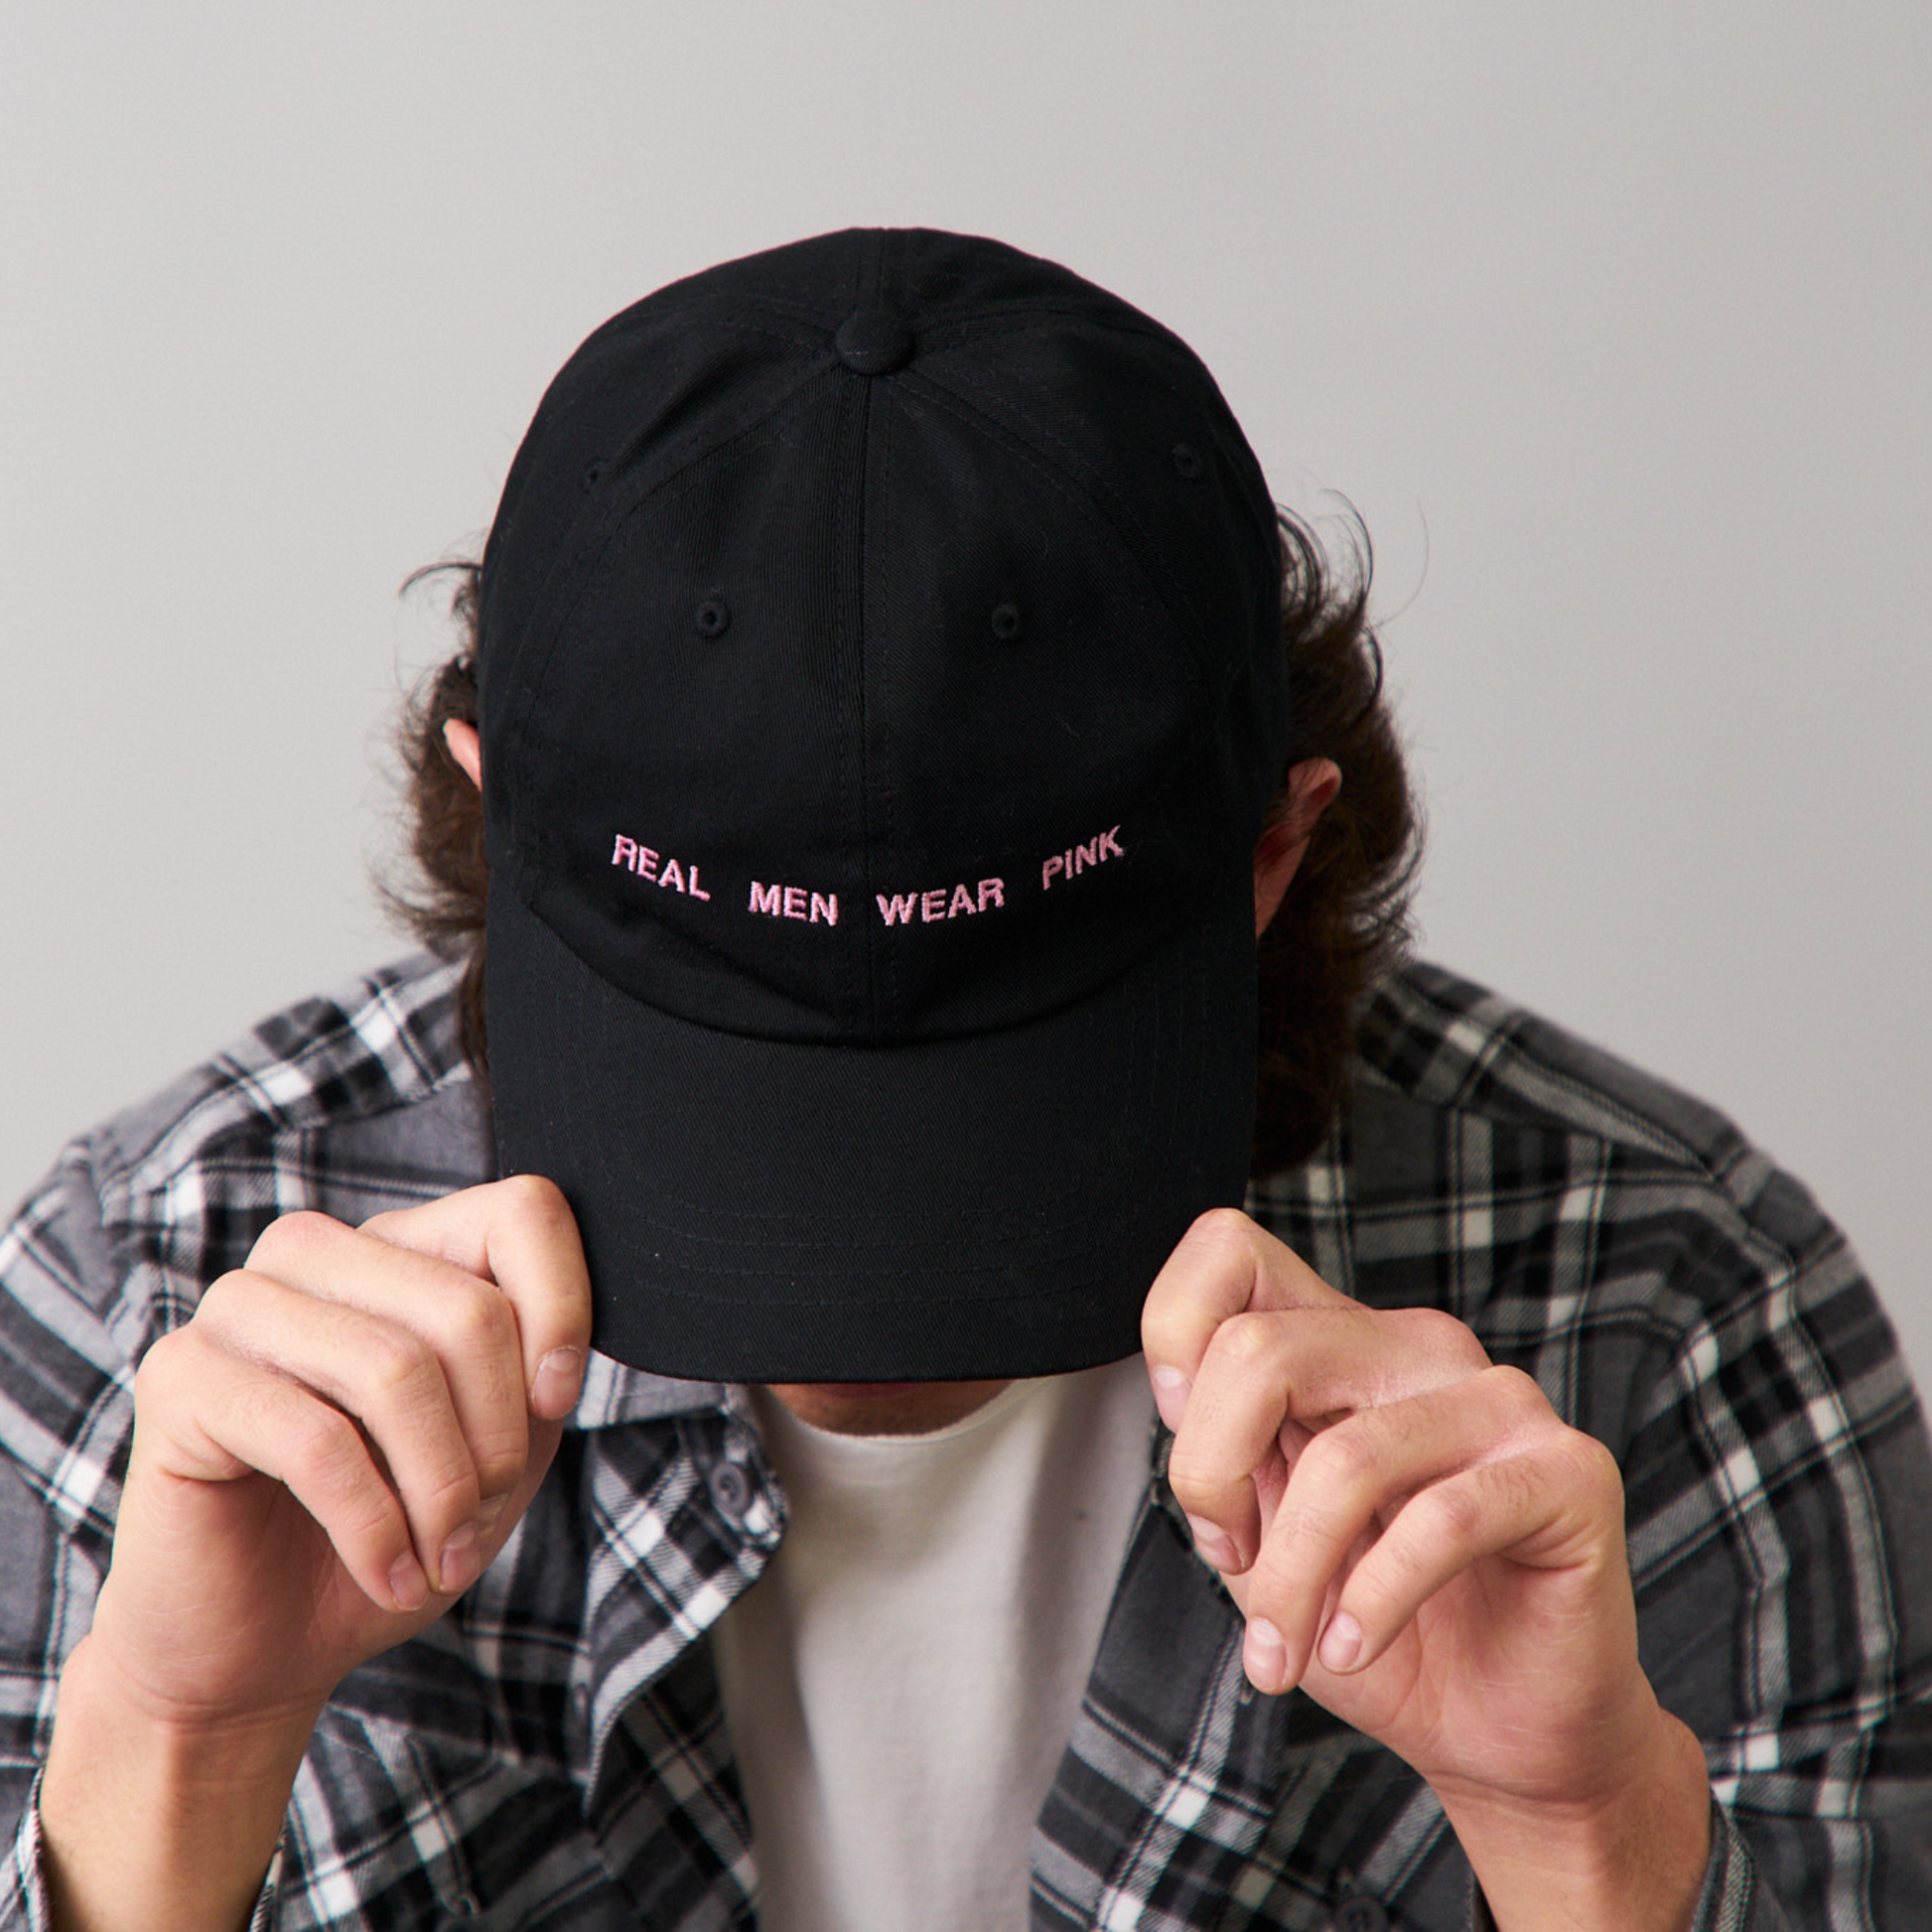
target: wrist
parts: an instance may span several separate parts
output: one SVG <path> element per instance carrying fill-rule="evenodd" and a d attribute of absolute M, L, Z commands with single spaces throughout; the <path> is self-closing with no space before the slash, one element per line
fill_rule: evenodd
<path fill-rule="evenodd" d="M 1616 1753 L 1615 1772 L 1596 1789 L 1573 1797 L 1438 1787 L 1438 1792 L 1500 1932 L 1539 1932 L 1558 1925 L 1574 1932 L 1687 1932 L 1702 1890 L 1711 1851 L 1711 1791 L 1702 1746 L 1686 1725 L 1656 1706 L 1639 1742 Z"/>
<path fill-rule="evenodd" d="M 245 1925 L 279 1839 L 288 1799 L 319 1711 L 302 1705 L 242 1714 L 190 1713 L 158 1703 L 83 1639 L 64 1669 L 40 1800 L 43 1854 L 56 1927 L 71 1932 L 221 1932 Z"/>

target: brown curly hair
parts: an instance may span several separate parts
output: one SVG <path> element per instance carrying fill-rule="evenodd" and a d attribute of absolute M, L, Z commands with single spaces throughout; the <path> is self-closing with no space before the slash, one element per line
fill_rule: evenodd
<path fill-rule="evenodd" d="M 1258 1177 L 1300 1165 L 1320 1143 L 1343 1092 L 1353 1052 L 1356 1020 L 1369 987 L 1399 961 L 1410 938 L 1409 907 L 1422 848 L 1422 819 L 1385 690 L 1381 647 L 1366 618 L 1372 559 L 1366 531 L 1352 516 L 1347 522 L 1342 571 L 1336 571 L 1313 529 L 1285 510 L 1278 512 L 1284 555 L 1283 637 L 1291 690 L 1289 768 L 1307 759 L 1329 759 L 1342 773 L 1339 791 L 1317 823 L 1286 897 L 1260 940 L 1260 1075 L 1251 1173 Z M 1286 779 L 1272 818 L 1288 809 Z"/>
<path fill-rule="evenodd" d="M 1332 760 L 1342 773 L 1340 790 L 1315 827 L 1286 899 L 1260 942 L 1260 1088 L 1251 1172 L 1259 1176 L 1299 1165 L 1318 1146 L 1345 1087 L 1357 1014 L 1369 986 L 1397 962 L 1409 937 L 1408 908 L 1421 846 L 1420 816 L 1384 691 L 1382 652 L 1366 618 L 1371 558 L 1365 531 L 1350 518 L 1339 570 L 1311 527 L 1286 510 L 1279 513 L 1284 560 L 1283 634 L 1292 691 L 1289 766 L 1315 758 Z M 384 897 L 405 927 L 443 957 L 464 960 L 459 1010 L 464 1049 L 480 1075 L 486 1077 L 483 941 L 486 877 L 481 798 L 444 744 L 446 721 L 477 721 L 478 564 L 452 561 L 416 571 L 403 588 L 443 577 L 454 581 L 449 609 L 463 638 L 457 653 L 423 677 L 403 709 L 394 740 L 403 769 L 403 807 L 415 883 L 383 886 Z M 1286 780 L 1274 816 L 1287 810 Z"/>

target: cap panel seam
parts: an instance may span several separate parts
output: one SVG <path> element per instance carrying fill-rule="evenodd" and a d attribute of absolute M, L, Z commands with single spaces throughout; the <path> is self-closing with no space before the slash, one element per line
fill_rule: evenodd
<path fill-rule="evenodd" d="M 1164 596 L 1146 556 L 1160 557 L 1160 548 L 1130 505 L 1099 471 L 1091 468 L 1075 449 L 1018 401 L 1002 395 L 962 372 L 948 371 L 949 381 L 927 372 L 920 372 L 936 403 L 949 396 L 954 410 L 974 407 L 965 391 L 986 399 L 989 406 L 974 411 L 1024 448 L 1028 447 L 1010 423 L 1003 421 L 995 409 L 1002 406 L 1039 441 L 1035 454 L 1043 461 L 1058 455 L 1068 482 L 1086 489 L 1095 505 L 1101 508 L 1145 578 L 1182 629 L 1205 644 L 1209 634 L 1177 576 L 1163 562 L 1159 568 L 1173 596 Z M 1197 661 L 1205 671 L 1205 649 L 1196 649 Z"/>
<path fill-rule="evenodd" d="M 1083 498 L 1076 493 L 1084 480 L 1077 475 L 1056 471 L 1044 453 L 1036 450 L 996 418 L 982 412 L 927 377 L 916 377 L 921 392 L 929 403 L 983 434 L 993 435 L 1009 453 L 1025 463 L 1058 495 L 1074 508 L 1099 508 L 1111 534 L 1145 586 L 1189 644 L 1188 660 L 1200 695 L 1213 701 L 1217 696 L 1215 683 L 1208 673 L 1204 628 L 1188 611 L 1184 621 L 1176 621 L 1172 603 L 1143 560 L 1138 546 L 1095 495 Z M 1205 727 L 1204 719 L 1189 734 L 1189 742 L 1197 740 Z"/>
<path fill-rule="evenodd" d="M 875 229 L 866 234 L 864 246 L 857 252 L 854 267 L 854 305 L 880 304 L 882 291 L 886 281 L 891 230 Z"/>
<path fill-rule="evenodd" d="M 695 425 L 662 453 L 666 481 L 700 459 L 704 454 L 728 448 L 742 436 L 782 411 L 801 388 L 836 364 L 829 343 L 812 341 L 747 322 L 720 321 L 714 326 L 721 337 L 728 334 L 777 344 L 785 347 L 822 350 L 825 359 L 804 373 L 792 390 L 784 392 L 758 423 L 721 443 L 710 440 L 712 432 Z M 613 470 L 621 468 L 654 433 L 648 425 L 639 425 L 606 459 Z"/>
<path fill-rule="evenodd" d="M 867 380 L 861 396 L 861 459 L 859 467 L 859 504 L 856 522 L 857 582 L 853 598 L 858 674 L 859 728 L 857 746 L 861 823 L 861 871 L 864 891 L 860 928 L 864 936 L 867 1035 L 876 1037 L 880 1032 L 882 1005 L 891 992 L 881 984 L 892 962 L 882 955 L 881 942 L 865 912 L 875 890 L 874 803 L 890 811 L 888 800 L 874 801 L 871 736 L 875 707 L 870 703 L 872 630 L 868 601 L 872 583 L 871 554 L 873 500 L 870 480 L 875 399 L 874 384 Z"/>
<path fill-rule="evenodd" d="M 830 363 L 809 372 L 763 416 L 728 440 L 701 448 L 630 496 L 620 495 L 600 507 L 601 524 L 593 524 L 559 548 L 550 576 L 570 567 L 577 579 L 570 598 L 555 608 L 540 637 L 530 639 L 524 648 L 536 659 L 513 667 L 520 685 L 518 712 L 502 729 L 520 730 L 522 741 L 516 762 L 518 795 L 528 802 L 535 790 L 529 767 L 540 751 L 555 755 L 544 695 L 559 656 L 558 644 L 600 576 L 607 554 L 631 520 L 648 504 L 675 500 L 679 493 L 694 490 L 710 469 L 772 435 L 790 415 L 801 410 L 810 391 L 836 366 Z M 512 849 L 518 858 L 519 896 L 528 900 L 527 885 L 539 859 L 552 851 L 546 826 L 512 821 Z M 549 578 L 535 600 L 540 609 Z"/>
<path fill-rule="evenodd" d="M 577 392 L 593 382 L 596 357 L 608 349 L 629 361 L 657 336 L 669 333 L 664 325 L 702 318 L 707 328 L 722 336 L 729 334 L 763 336 L 797 346 L 812 346 L 819 338 L 828 337 L 836 323 L 827 321 L 830 309 L 776 296 L 759 296 L 742 300 L 714 295 L 701 295 L 659 306 L 650 298 L 643 309 L 623 312 L 586 340 L 579 352 L 588 357 L 586 368 L 575 371 L 572 387 L 546 396 L 539 409 L 580 407 Z"/>
<path fill-rule="evenodd" d="M 545 613 L 545 622 L 512 643 L 510 661 L 497 671 L 500 647 L 485 641 L 483 678 L 485 689 L 506 687 L 511 713 L 489 736 L 496 742 L 515 732 L 523 738 L 514 760 L 517 798 L 528 798 L 529 766 L 536 741 L 544 736 L 539 702 L 555 657 L 557 641 L 587 597 L 605 555 L 628 519 L 658 492 L 679 484 L 690 486 L 701 464 L 754 441 L 802 404 L 800 398 L 835 365 L 829 356 L 821 364 L 807 369 L 789 389 L 782 391 L 764 415 L 723 443 L 704 445 L 695 430 L 678 446 L 676 459 L 649 484 L 628 497 L 614 489 L 571 524 L 530 600 L 530 610 Z M 515 810 L 507 827 L 521 897 L 534 864 L 533 841 L 541 841 L 542 833 Z M 551 606 L 550 587 L 568 566 L 577 578 L 567 599 Z M 639 429 L 619 448 L 630 452 L 644 433 Z"/>
<path fill-rule="evenodd" d="M 865 896 L 860 907 L 861 965 L 864 982 L 864 1008 L 868 1035 L 877 1035 L 880 1024 L 882 963 L 878 939 L 864 910 L 873 891 L 873 780 L 870 739 L 871 728 L 868 590 L 871 499 L 869 473 L 874 401 L 873 383 L 866 379 L 858 397 L 860 455 L 857 503 L 852 541 L 844 551 L 856 561 L 854 580 L 841 597 L 849 606 L 855 663 L 858 728 L 853 743 L 842 748 L 850 783 L 850 760 L 857 759 L 857 792 L 860 821 L 860 866 Z"/>
<path fill-rule="evenodd" d="M 878 1037 L 883 1004 L 897 990 L 882 986 L 882 978 L 891 973 L 891 962 L 882 952 L 880 939 L 864 912 L 875 891 L 873 764 L 871 737 L 874 706 L 869 702 L 872 686 L 870 594 L 874 576 L 871 566 L 873 495 L 871 487 L 872 445 L 877 391 L 873 379 L 865 377 L 860 397 L 858 502 L 855 523 L 857 578 L 852 600 L 857 657 L 859 726 L 857 750 L 861 824 L 861 868 L 865 897 L 861 904 L 860 930 L 864 936 L 865 1020 L 868 1036 Z M 852 295 L 854 310 L 879 301 L 887 264 L 884 233 L 874 232 L 853 264 Z M 880 715 L 890 715 L 881 693 Z"/>

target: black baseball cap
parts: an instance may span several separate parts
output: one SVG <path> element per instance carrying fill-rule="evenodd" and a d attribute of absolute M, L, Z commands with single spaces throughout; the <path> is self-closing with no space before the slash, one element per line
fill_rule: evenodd
<path fill-rule="evenodd" d="M 1253 1122 L 1256 1019 L 1251 853 L 1287 757 L 1276 514 L 1256 461 L 1205 367 L 1172 332 L 1066 269 L 991 240 L 924 230 L 850 230 L 736 260 L 661 289 L 598 329 L 552 382 L 513 464 L 484 554 L 479 681 L 487 850 L 486 995 L 492 1095 L 502 1172 L 546 1173 L 565 1190 L 586 1241 L 601 1351 L 662 1375 L 745 1381 L 923 1380 L 1057 1373 L 1134 1353 L 1146 1289 L 1195 1214 L 1242 1198 Z"/>

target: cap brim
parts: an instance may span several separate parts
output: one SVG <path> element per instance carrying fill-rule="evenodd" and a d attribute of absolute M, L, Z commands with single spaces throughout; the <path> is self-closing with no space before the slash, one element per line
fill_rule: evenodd
<path fill-rule="evenodd" d="M 1198 1212 L 1243 1197 L 1254 1106 L 1255 960 L 1250 909 L 1240 902 L 1183 929 L 1098 994 L 1040 1020 L 986 1035 L 892 1046 L 806 1044 L 719 1033 L 648 1008 L 594 974 L 507 890 L 490 892 L 486 959 L 490 1075 L 502 1172 L 547 1174 L 570 1200 L 585 1242 L 595 1300 L 594 1345 L 621 1361 L 663 1375 L 744 1382 L 932 1380 L 1052 1374 L 1120 1358 L 1138 1349 L 1140 1308 L 1156 1273 Z"/>

